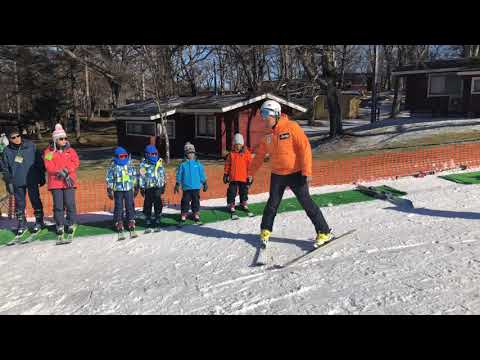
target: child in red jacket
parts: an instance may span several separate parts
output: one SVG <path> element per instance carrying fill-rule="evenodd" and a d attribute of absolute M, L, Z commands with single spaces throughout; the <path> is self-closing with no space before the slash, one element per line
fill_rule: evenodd
<path fill-rule="evenodd" d="M 76 216 L 75 191 L 77 184 L 77 177 L 76 170 L 78 169 L 80 162 L 76 151 L 72 148 L 67 140 L 67 136 L 61 124 L 57 124 L 52 135 L 53 142 L 50 145 L 44 152 L 44 161 L 47 172 L 48 184 L 48 188 L 52 194 L 54 206 L 54 216 L 58 238 L 57 244 L 59 244 L 71 242 L 76 225 Z M 65 221 L 69 236 L 67 241 L 63 241 Z M 64 218 L 64 211 L 66 207 L 66 222 Z"/>
<path fill-rule="evenodd" d="M 235 200 L 238 191 L 240 198 L 241 209 L 248 212 L 248 190 L 253 181 L 253 178 L 247 176 L 248 168 L 252 159 L 251 153 L 248 148 L 244 144 L 243 136 L 239 133 L 234 135 L 234 146 L 233 151 L 228 154 L 225 162 L 223 182 L 229 184 L 227 192 L 227 203 L 228 209 L 232 216 L 232 218 L 236 218 L 235 211 Z"/>

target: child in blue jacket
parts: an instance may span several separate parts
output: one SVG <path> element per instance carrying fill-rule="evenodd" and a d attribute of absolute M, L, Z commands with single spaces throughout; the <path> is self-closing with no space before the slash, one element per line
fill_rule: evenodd
<path fill-rule="evenodd" d="M 106 179 L 107 187 L 107 193 L 109 198 L 114 201 L 114 221 L 116 229 L 119 233 L 123 233 L 124 226 L 123 223 L 123 212 L 125 207 L 128 224 L 128 228 L 134 238 L 135 236 L 135 218 L 134 199 L 138 192 L 138 176 L 137 171 L 134 166 L 130 163 L 130 157 L 127 151 L 121 147 L 117 147 L 114 152 L 115 155 L 111 164 L 107 171 Z"/>
<path fill-rule="evenodd" d="M 200 206 L 200 190 L 203 186 L 203 190 L 205 193 L 208 189 L 207 181 L 203 165 L 196 159 L 194 144 L 187 142 L 184 147 L 185 159 L 178 167 L 176 173 L 176 184 L 174 189 L 174 193 L 178 193 L 181 185 L 183 191 L 181 203 L 181 222 L 184 223 L 186 219 L 190 206 L 193 214 L 193 218 L 196 223 L 200 223 L 200 218 L 199 214 Z"/>
<path fill-rule="evenodd" d="M 166 182 L 163 161 L 159 156 L 157 148 L 153 145 L 147 145 L 144 153 L 145 159 L 140 163 L 139 170 L 139 183 L 141 195 L 144 197 L 144 204 L 143 211 L 145 216 L 146 232 L 151 232 L 150 228 L 152 227 L 152 204 L 155 211 L 155 228 L 160 226 L 163 204 L 161 196 L 165 191 Z"/>

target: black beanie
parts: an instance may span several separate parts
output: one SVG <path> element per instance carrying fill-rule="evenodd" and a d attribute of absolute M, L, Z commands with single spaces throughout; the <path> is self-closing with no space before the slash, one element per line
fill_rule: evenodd
<path fill-rule="evenodd" d="M 11 135 L 16 134 L 20 134 L 21 136 L 21 133 L 19 129 L 20 128 L 13 126 L 15 127 L 9 127 L 6 132 L 7 137 L 10 138 Z"/>

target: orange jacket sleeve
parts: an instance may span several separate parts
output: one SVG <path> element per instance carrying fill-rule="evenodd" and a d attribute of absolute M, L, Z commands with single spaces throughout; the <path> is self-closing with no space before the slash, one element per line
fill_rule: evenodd
<path fill-rule="evenodd" d="M 264 160 L 267 150 L 266 138 L 263 138 L 256 150 L 255 152 L 255 156 L 251 162 L 248 168 L 248 176 L 253 176 L 258 170 L 261 166 Z"/>
<path fill-rule="evenodd" d="M 226 156 L 224 168 L 224 174 L 226 174 L 230 175 L 231 165 L 231 153 L 227 153 L 229 154 Z"/>
<path fill-rule="evenodd" d="M 311 146 L 309 141 L 302 128 L 297 124 L 295 124 L 294 131 L 294 146 L 296 150 L 296 154 L 300 160 L 302 170 L 302 175 L 307 176 L 312 176 L 312 155 Z"/>

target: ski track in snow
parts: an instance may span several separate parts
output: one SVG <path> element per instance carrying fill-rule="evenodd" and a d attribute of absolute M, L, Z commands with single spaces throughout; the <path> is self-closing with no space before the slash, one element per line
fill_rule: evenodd
<path fill-rule="evenodd" d="M 421 178 L 405 178 L 372 182 L 367 185 L 388 185 L 408 192 L 407 198 L 413 201 L 415 209 L 409 213 L 381 200 L 323 208 L 326 219 L 337 235 L 354 228 L 358 231 L 317 252 L 314 256 L 287 268 L 265 271 L 264 267 L 252 267 L 261 217 L 247 218 L 179 229 L 172 227 L 134 239 L 116 242 L 116 234 L 77 239 L 69 246 L 55 246 L 53 241 L 36 242 L 22 246 L 0 247 L 0 314 L 412 314 L 480 314 L 480 188 L 474 185 L 462 185 L 437 178 L 438 174 Z M 315 230 L 303 211 L 277 214 L 270 251 L 274 264 L 282 264 L 306 251 L 311 245 Z M 353 189 L 353 184 L 312 188 L 312 194 Z M 201 202 L 205 206 L 224 205 L 224 198 Z M 251 195 L 251 202 L 266 200 L 268 194 Z M 294 196 L 288 190 L 286 196 Z"/>

